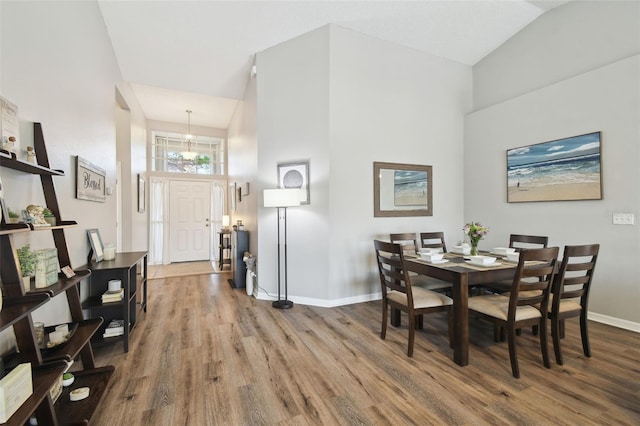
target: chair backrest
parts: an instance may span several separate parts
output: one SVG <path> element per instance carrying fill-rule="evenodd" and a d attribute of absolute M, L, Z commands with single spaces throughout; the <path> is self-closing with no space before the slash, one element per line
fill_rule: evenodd
<path fill-rule="evenodd" d="M 390 236 L 390 242 L 393 243 L 400 244 L 402 247 L 405 255 L 415 255 L 418 247 L 415 233 L 391 233 Z"/>
<path fill-rule="evenodd" d="M 420 234 L 420 243 L 423 248 L 441 248 L 444 253 L 447 253 L 446 244 L 444 238 L 444 232 L 424 232 Z"/>
<path fill-rule="evenodd" d="M 599 251 L 599 244 L 591 244 L 587 245 L 565 246 L 562 262 L 556 275 L 552 289 L 553 295 L 552 311 L 558 313 L 561 299 L 567 299 L 580 298 L 580 303 L 583 309 L 587 309 L 589 292 Z"/>
<path fill-rule="evenodd" d="M 524 248 L 546 248 L 548 244 L 548 236 L 537 236 L 527 235 L 511 234 L 510 237 L 509 247 L 514 248 L 518 251 Z"/>
<path fill-rule="evenodd" d="M 408 306 L 412 309 L 413 305 L 410 278 L 404 266 L 404 254 L 402 246 L 399 244 L 391 243 L 378 240 L 374 240 L 374 244 L 381 285 L 382 294 L 385 299 L 388 289 L 398 291 L 406 294 Z"/>
<path fill-rule="evenodd" d="M 510 294 L 509 312 L 508 314 L 510 319 L 514 318 L 517 306 L 528 305 L 534 306 L 540 304 L 542 312 L 546 312 L 548 304 L 548 298 L 551 288 L 556 268 L 556 264 L 559 251 L 559 247 L 549 247 L 551 248 L 529 249 L 521 249 L 519 259 Z"/>

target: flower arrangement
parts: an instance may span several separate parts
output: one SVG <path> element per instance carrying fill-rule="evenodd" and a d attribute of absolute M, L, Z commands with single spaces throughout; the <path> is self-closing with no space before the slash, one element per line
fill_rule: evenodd
<path fill-rule="evenodd" d="M 488 234 L 488 228 L 482 225 L 478 222 L 470 222 L 465 225 L 463 230 L 467 236 L 468 234 L 471 245 L 471 255 L 478 255 L 478 244 L 481 239 Z"/>

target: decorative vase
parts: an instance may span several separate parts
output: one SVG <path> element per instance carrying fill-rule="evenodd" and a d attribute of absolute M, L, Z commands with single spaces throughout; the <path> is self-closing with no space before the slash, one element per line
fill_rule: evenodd
<path fill-rule="evenodd" d="M 471 241 L 471 248 L 470 255 L 475 256 L 476 256 L 479 254 L 478 245 L 478 241 Z"/>
<path fill-rule="evenodd" d="M 46 217 L 44 217 L 44 220 L 52 226 L 56 226 L 57 221 L 56 217 L 50 216 Z"/>
<path fill-rule="evenodd" d="M 23 288 L 25 292 L 29 292 L 30 291 L 31 283 L 31 277 L 29 276 L 24 276 L 26 277 L 22 277 L 22 280 Z"/>

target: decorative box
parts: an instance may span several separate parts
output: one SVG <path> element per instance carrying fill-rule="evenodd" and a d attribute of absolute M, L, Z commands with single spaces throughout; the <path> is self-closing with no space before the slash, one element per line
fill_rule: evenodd
<path fill-rule="evenodd" d="M 55 403 L 60 395 L 62 394 L 63 382 L 63 375 L 60 375 L 59 377 L 51 388 L 50 391 L 50 396 L 53 402 Z"/>
<path fill-rule="evenodd" d="M 51 285 L 58 281 L 58 275 L 60 269 L 57 252 L 57 248 L 51 248 L 49 249 L 35 250 L 36 260 L 36 267 L 35 284 L 36 288 L 43 288 Z"/>
<path fill-rule="evenodd" d="M 14 368 L 13 370 L 0 380 L 0 424 L 6 423 L 9 419 L 31 395 L 33 391 L 32 375 L 31 370 L 31 363 L 23 363 Z"/>

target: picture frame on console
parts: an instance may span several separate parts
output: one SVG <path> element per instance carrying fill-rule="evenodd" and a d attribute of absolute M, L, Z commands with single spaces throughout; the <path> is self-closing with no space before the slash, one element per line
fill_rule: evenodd
<path fill-rule="evenodd" d="M 88 256 L 87 263 L 90 264 L 92 258 L 95 258 L 95 262 L 97 263 L 101 262 L 104 258 L 104 248 L 99 231 L 100 230 L 93 228 L 95 229 L 88 229 L 87 233 L 90 244 L 91 249 Z"/>

